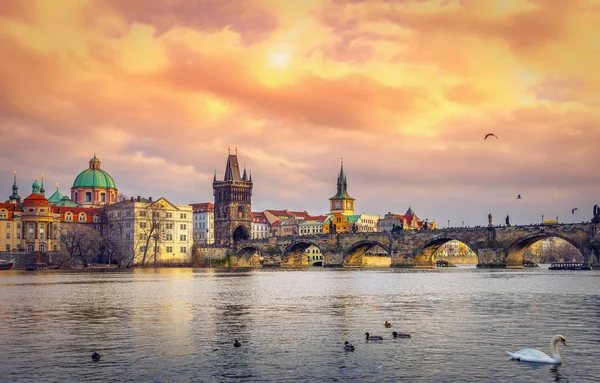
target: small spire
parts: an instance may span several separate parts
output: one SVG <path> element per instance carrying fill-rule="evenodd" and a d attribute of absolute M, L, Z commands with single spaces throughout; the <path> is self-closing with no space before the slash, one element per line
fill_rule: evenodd
<path fill-rule="evenodd" d="M 60 183 L 56 182 L 56 186 L 57 192 L 59 189 L 59 184 Z"/>
<path fill-rule="evenodd" d="M 228 153 L 230 156 L 231 153 L 230 146 L 228 146 Z"/>
<path fill-rule="evenodd" d="M 238 150 L 236 145 L 235 150 L 235 155 L 239 154 L 238 153 L 237 154 Z"/>
<path fill-rule="evenodd" d="M 217 181 L 216 176 L 216 168 L 214 171 L 214 178 L 213 182 L 216 182 Z"/>
<path fill-rule="evenodd" d="M 252 182 L 252 175 L 250 170 L 249 177 L 249 182 Z"/>
<path fill-rule="evenodd" d="M 44 180 L 44 176 L 42 173 L 41 177 L 41 181 L 40 194 L 45 195 Z"/>

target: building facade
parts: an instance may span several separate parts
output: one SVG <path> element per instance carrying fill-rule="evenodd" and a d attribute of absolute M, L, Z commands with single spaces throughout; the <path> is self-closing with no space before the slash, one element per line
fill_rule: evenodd
<path fill-rule="evenodd" d="M 252 229 L 251 206 L 252 187 L 253 187 L 252 179 L 245 170 L 241 176 L 236 149 L 236 155 L 229 154 L 227 162 L 223 181 L 217 181 L 215 173 L 213 184 L 214 204 L 214 243 L 221 245 L 229 245 L 233 241 L 250 239 Z"/>
<path fill-rule="evenodd" d="M 193 241 L 193 211 L 190 205 L 175 205 L 163 197 L 155 201 L 151 198 L 131 197 L 130 199 L 118 202 L 108 207 L 108 221 L 111 226 L 118 229 L 115 241 L 121 245 L 119 254 L 115 254 L 115 258 L 135 256 L 134 263 L 144 265 L 155 261 L 159 263 L 185 263 L 191 260 Z"/>
<path fill-rule="evenodd" d="M 270 228 L 269 222 L 265 216 L 265 214 L 261 212 L 252 212 L 252 228 L 251 239 L 258 239 L 269 238 Z"/>
<path fill-rule="evenodd" d="M 209 202 L 201 203 L 190 204 L 193 210 L 193 233 L 194 241 L 199 245 L 214 243 L 214 204 Z"/>

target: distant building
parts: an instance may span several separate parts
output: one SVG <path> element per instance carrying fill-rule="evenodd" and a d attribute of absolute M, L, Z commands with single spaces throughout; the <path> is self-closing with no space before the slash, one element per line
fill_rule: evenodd
<path fill-rule="evenodd" d="M 347 189 L 347 180 L 344 171 L 342 162 L 339 176 L 337 182 L 337 192 L 334 196 L 330 198 L 330 214 L 340 214 L 345 216 L 349 216 L 354 215 L 354 203 L 355 199 L 348 194 Z"/>
<path fill-rule="evenodd" d="M 270 235 L 270 227 L 269 222 L 266 217 L 264 213 L 260 212 L 251 212 L 252 220 L 252 226 L 251 239 L 259 239 L 268 238 Z"/>
<path fill-rule="evenodd" d="M 214 242 L 220 245 L 228 245 L 233 241 L 250 239 L 252 227 L 251 213 L 252 179 L 245 170 L 241 176 L 236 149 L 236 155 L 229 154 L 227 162 L 223 181 L 217 181 L 215 173 L 213 184 L 214 204 Z"/>
<path fill-rule="evenodd" d="M 210 244 L 214 243 L 214 204 L 209 202 L 199 203 L 190 204 L 193 210 L 193 236 L 196 243 L 200 245 L 205 244 Z"/>
<path fill-rule="evenodd" d="M 383 218 L 379 219 L 377 226 L 379 232 L 391 232 L 394 228 L 399 227 L 403 230 L 418 230 L 423 229 L 426 224 L 428 229 L 437 229 L 437 223 L 435 219 L 431 222 L 427 219 L 420 220 L 411 208 L 410 206 L 404 215 L 389 213 L 385 214 Z"/>
<path fill-rule="evenodd" d="M 119 234 L 124 253 L 135 255 L 137 264 L 145 257 L 147 263 L 152 262 L 156 256 L 156 262 L 167 263 L 173 262 L 179 263 L 190 262 L 193 242 L 193 211 L 190 205 L 175 205 L 163 197 L 153 202 L 152 198 L 131 197 L 131 200 L 124 200 L 109 206 L 108 211 L 109 224 L 124 228 Z"/>
<path fill-rule="evenodd" d="M 98 207 L 115 203 L 118 199 L 118 190 L 112 177 L 106 172 L 100 168 L 101 164 L 100 160 L 95 155 L 89 162 L 89 168 L 81 172 L 75 179 L 71 188 L 71 200 L 81 206 L 88 207 Z"/>

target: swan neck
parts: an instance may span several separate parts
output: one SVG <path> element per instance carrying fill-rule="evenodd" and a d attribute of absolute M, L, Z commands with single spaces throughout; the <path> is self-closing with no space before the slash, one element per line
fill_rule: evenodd
<path fill-rule="evenodd" d="M 560 362 L 561 360 L 561 359 L 558 348 L 558 343 L 559 339 L 558 338 L 554 338 L 551 343 L 552 356 L 555 361 Z"/>

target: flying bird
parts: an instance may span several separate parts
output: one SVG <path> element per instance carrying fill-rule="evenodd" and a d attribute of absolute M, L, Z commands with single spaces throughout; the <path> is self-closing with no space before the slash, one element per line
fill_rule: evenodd
<path fill-rule="evenodd" d="M 575 211 L 579 209 L 577 207 L 572 209 L 572 213 L 574 216 Z"/>
<path fill-rule="evenodd" d="M 490 137 L 495 137 L 497 140 L 498 138 L 495 134 L 491 133 L 490 133 L 486 134 L 486 135 L 484 139 L 485 141 L 488 137 L 492 136 Z"/>
<path fill-rule="evenodd" d="M 515 199 L 522 199 L 521 194 L 518 194 L 517 198 Z"/>

